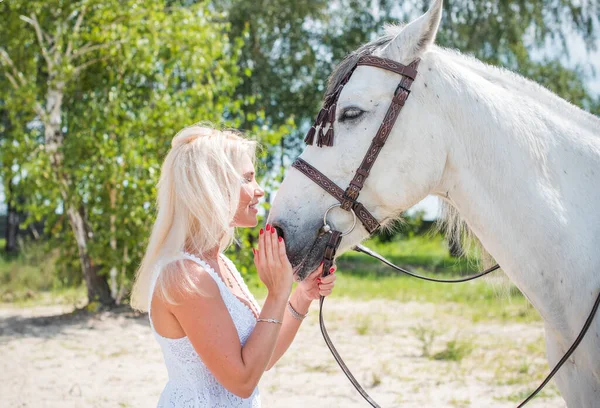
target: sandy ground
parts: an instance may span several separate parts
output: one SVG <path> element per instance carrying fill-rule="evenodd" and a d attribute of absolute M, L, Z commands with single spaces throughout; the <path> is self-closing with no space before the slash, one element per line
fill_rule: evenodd
<path fill-rule="evenodd" d="M 331 337 L 349 366 L 371 395 L 382 407 L 514 407 L 549 371 L 545 360 L 541 324 L 505 324 L 497 322 L 473 322 L 456 315 L 460 310 L 444 304 L 402 303 L 390 301 L 357 301 L 334 299 L 326 303 L 326 320 Z M 72 308 L 64 306 L 49 306 L 21 309 L 4 306 L 0 308 L 0 407 L 154 407 L 167 378 L 160 349 L 152 335 L 145 315 L 139 316 L 129 311 L 109 312 L 90 315 L 85 313 L 71 314 Z M 316 303 L 290 350 L 275 368 L 265 374 L 259 386 L 264 407 L 368 407 L 347 380 L 332 358 L 321 337 L 318 326 L 318 312 Z M 529 407 L 557 408 L 566 406 L 552 383 Z M 467 350 L 463 358 L 439 360 L 423 356 L 424 349 L 431 355 L 445 351 Z"/>

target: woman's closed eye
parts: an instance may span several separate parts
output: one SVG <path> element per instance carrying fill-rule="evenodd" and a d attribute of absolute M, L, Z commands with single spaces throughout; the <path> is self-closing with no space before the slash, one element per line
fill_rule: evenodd
<path fill-rule="evenodd" d="M 251 183 L 254 179 L 254 172 L 248 172 L 244 174 L 243 175 L 241 180 L 242 184 L 244 184 Z"/>
<path fill-rule="evenodd" d="M 356 107 L 348 107 L 350 108 L 345 108 L 342 112 L 339 118 L 339 121 L 342 122 L 349 121 L 357 119 L 363 115 L 366 112 L 361 109 Z"/>

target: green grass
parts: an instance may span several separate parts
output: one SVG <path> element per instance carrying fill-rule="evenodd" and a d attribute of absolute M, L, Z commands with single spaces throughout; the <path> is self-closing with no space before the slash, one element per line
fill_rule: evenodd
<path fill-rule="evenodd" d="M 448 312 L 458 314 L 475 322 L 481 320 L 526 321 L 539 320 L 537 313 L 515 287 L 502 290 L 483 279 L 459 284 L 447 284 L 428 282 L 394 273 L 390 268 L 363 254 L 352 252 L 340 257 L 337 262 L 338 268 L 336 285 L 330 301 L 341 298 L 348 298 L 360 300 L 385 299 L 405 302 L 409 301 L 448 304 Z M 55 254 L 45 252 L 42 246 L 34 246 L 15 257 L 0 256 L 0 301 L 16 303 L 23 306 L 51 302 L 75 303 L 85 295 L 85 287 L 68 288 L 57 282 L 54 269 Z M 366 244 L 395 263 L 419 273 L 439 277 L 457 277 L 460 272 L 471 274 L 478 270 L 478 264 L 470 258 L 456 259 L 448 254 L 447 246 L 440 236 L 426 237 L 420 236 L 409 239 L 382 244 L 374 240 Z M 259 300 L 267 295 L 266 288 L 259 281 L 253 266 L 247 284 Z M 367 334 L 369 327 L 358 326 L 356 331 Z"/>
<path fill-rule="evenodd" d="M 447 342 L 445 349 L 434 354 L 432 357 L 435 360 L 453 361 L 457 362 L 462 360 L 465 357 L 470 354 L 474 347 L 474 346 L 471 342 L 464 340 L 459 340 L 455 339 Z"/>
<path fill-rule="evenodd" d="M 448 304 L 447 311 L 451 314 L 459 315 L 474 322 L 491 320 L 521 322 L 539 321 L 540 317 L 536 310 L 532 308 L 528 301 L 514 288 L 505 293 L 486 281 L 482 280 L 456 284 L 447 284 L 428 282 L 408 277 L 377 276 L 372 274 L 354 275 L 352 270 L 344 270 L 340 268 L 337 273 L 336 285 L 332 294 L 328 298 L 330 302 L 346 298 L 366 301 L 376 299 L 383 299 L 401 302 L 422 302 L 440 304 Z M 267 294 L 265 287 L 255 283 L 248 286 L 257 299 L 263 299 Z M 358 334 L 365 334 L 369 328 L 359 324 L 356 329 Z"/>
<path fill-rule="evenodd" d="M 483 320 L 493 320 L 527 322 L 540 320 L 538 314 L 521 294 L 513 289 L 507 294 L 500 294 L 497 288 L 485 281 L 450 284 L 435 283 L 404 277 L 363 277 L 347 274 L 342 270 L 337 273 L 336 287 L 330 297 L 332 302 L 337 298 L 349 298 L 362 300 L 387 299 L 402 302 L 414 301 L 419 302 L 456 304 L 456 313 L 475 322 Z"/>
<path fill-rule="evenodd" d="M 53 285 L 53 267 L 49 264 L 52 257 L 48 254 L 44 254 L 39 249 L 31 250 L 28 249 L 22 253 L 17 255 L 9 255 L 3 254 L 0 258 L 0 285 L 5 289 L 22 290 L 20 289 L 43 290 L 49 290 Z"/>
<path fill-rule="evenodd" d="M 361 300 L 384 299 L 406 302 L 412 301 L 420 302 L 457 304 L 455 312 L 474 321 L 487 320 L 515 321 L 526 322 L 539 320 L 539 316 L 520 292 L 511 283 L 506 287 L 499 287 L 482 278 L 470 282 L 451 284 L 429 282 L 398 274 L 378 261 L 360 253 L 353 252 L 342 255 L 337 261 L 338 269 L 335 289 L 330 297 L 332 302 L 339 298 L 348 298 Z M 480 267 L 474 258 L 454 258 L 449 255 L 446 244 L 440 236 L 429 237 L 419 236 L 412 239 L 381 244 L 374 240 L 367 241 L 365 245 L 380 253 L 393 262 L 421 274 L 438 277 L 455 278 L 459 276 L 478 272 Z M 266 290 L 255 278 L 249 286 L 257 298 L 265 298 Z"/>
<path fill-rule="evenodd" d="M 411 328 L 411 331 L 415 337 L 419 340 L 421 348 L 421 357 L 431 357 L 431 350 L 433 343 L 435 339 L 439 333 L 436 329 L 420 324 Z"/>
<path fill-rule="evenodd" d="M 47 252 L 42 244 L 29 244 L 17 255 L 0 254 L 0 302 L 10 303 L 16 306 L 23 307 L 44 304 L 55 304 L 59 303 L 76 304 L 85 294 L 85 288 L 81 286 L 77 287 L 66 287 L 60 283 L 56 277 L 54 265 L 57 257 L 57 252 Z"/>
<path fill-rule="evenodd" d="M 366 241 L 365 245 L 381 254 L 394 263 L 422 273 L 458 275 L 475 273 L 479 267 L 475 257 L 467 257 L 457 258 L 451 257 L 447 248 L 447 244 L 440 235 L 426 236 L 417 236 L 410 239 L 381 243 L 374 239 Z M 363 254 L 352 251 L 344 254 L 337 261 L 339 268 L 350 271 L 355 275 L 375 274 L 381 276 L 392 276 L 396 274 L 392 269 L 375 259 Z"/>

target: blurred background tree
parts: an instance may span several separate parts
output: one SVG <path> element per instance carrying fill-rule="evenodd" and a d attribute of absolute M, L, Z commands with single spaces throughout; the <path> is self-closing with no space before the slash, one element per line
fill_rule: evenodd
<path fill-rule="evenodd" d="M 170 139 L 181 126 L 199 120 L 235 125 L 241 101 L 231 97 L 239 79 L 237 60 L 241 41 L 229 37 L 227 24 L 214 22 L 214 15 L 202 4 L 185 7 L 168 7 L 164 2 L 104 1 L 14 1 L 1 3 L 2 13 L 11 24 L 2 28 L 1 55 L 4 83 L 2 99 L 10 121 L 2 146 L 3 177 L 11 204 L 16 205 L 15 197 L 27 197 L 19 206 L 34 220 L 45 219 L 46 231 L 53 239 L 50 245 L 61 250 L 68 283 L 75 284 L 84 279 L 90 300 L 109 305 L 123 296 L 125 286 L 139 262 L 151 225 L 156 182 L 161 160 L 169 147 Z M 78 260 L 80 273 L 75 273 L 73 260 Z M 106 278 L 111 275 L 112 289 Z"/>
<path fill-rule="evenodd" d="M 362 44 L 382 34 L 384 24 L 408 21 L 426 10 L 429 4 L 428 0 L 410 0 L 403 2 L 384 0 L 342 0 L 332 1 L 310 0 L 293 1 L 275 0 L 261 0 L 250 2 L 243 0 L 226 0 L 213 3 L 212 7 L 222 11 L 231 25 L 231 33 L 236 36 L 246 33 L 239 60 L 240 68 L 252 70 L 252 74 L 243 78 L 235 91 L 242 96 L 257 96 L 254 104 L 243 107 L 250 112 L 257 109 L 265 112 L 265 123 L 269 125 L 278 124 L 292 118 L 298 126 L 298 131 L 290 134 L 284 145 L 297 152 L 299 135 L 303 133 L 318 110 L 328 75 L 344 56 Z M 598 1 L 551 0 L 527 1 L 494 0 L 486 2 L 467 0 L 445 0 L 443 19 L 437 39 L 438 45 L 458 49 L 491 64 L 505 66 L 541 83 L 565 98 L 587 109 L 597 109 L 597 100 L 586 91 L 584 84 L 590 78 L 582 72 L 583 67 L 567 68 L 557 55 L 569 54 L 568 35 L 580 37 L 591 51 L 595 49 L 598 32 Z M 541 56 L 539 52 L 551 43 L 556 55 Z"/>
<path fill-rule="evenodd" d="M 238 61 L 241 69 L 252 69 L 252 75 L 243 77 L 236 90 L 238 97 L 256 96 L 252 103 L 241 107 L 246 112 L 265 111 L 264 125 L 272 126 L 292 119 L 296 128 L 282 139 L 279 154 L 270 155 L 269 167 L 282 163 L 286 168 L 303 147 L 302 139 L 320 106 L 329 73 L 342 58 L 362 44 L 383 34 L 383 25 L 408 21 L 427 11 L 429 0 L 411 0 L 403 2 L 384 0 L 339 0 L 335 1 L 305 0 L 292 2 L 283 0 L 267 1 L 226 0 L 213 3 L 213 7 L 226 14 L 233 35 L 246 34 Z M 590 80 L 589 67 L 577 65 L 570 69 L 560 57 L 569 55 L 568 36 L 582 40 L 590 52 L 596 50 L 598 31 L 598 4 L 596 0 L 584 2 L 565 0 L 518 1 L 496 0 L 486 2 L 466 0 L 445 0 L 443 19 L 437 39 L 438 45 L 461 50 L 491 64 L 507 67 L 545 86 L 565 99 L 593 113 L 600 114 L 600 98 L 586 89 L 586 82 Z M 421 227 L 423 215 L 411 213 L 393 229 L 402 237 Z M 385 242 L 393 237 L 387 232 L 380 238 Z M 461 253 L 455 241 L 452 246 L 455 254 Z M 243 121 L 242 126 L 254 123 Z M 548 56 L 547 49 L 553 50 Z"/>

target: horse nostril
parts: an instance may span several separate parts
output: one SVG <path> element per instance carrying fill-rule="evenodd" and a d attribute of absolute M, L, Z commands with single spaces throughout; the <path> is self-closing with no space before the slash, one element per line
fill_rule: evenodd
<path fill-rule="evenodd" d="M 284 233 L 282 229 L 278 226 L 274 226 L 274 227 L 277 232 L 278 236 L 284 238 Z"/>

